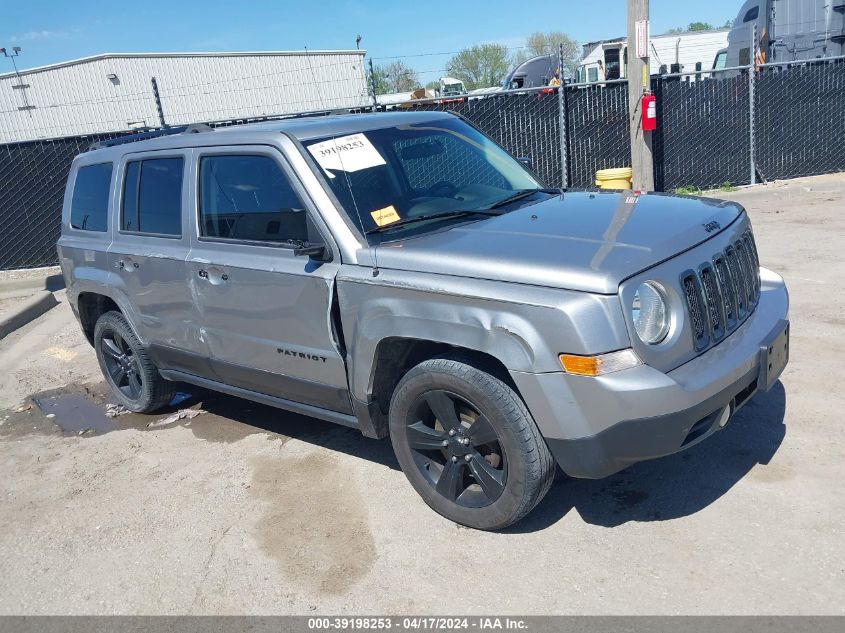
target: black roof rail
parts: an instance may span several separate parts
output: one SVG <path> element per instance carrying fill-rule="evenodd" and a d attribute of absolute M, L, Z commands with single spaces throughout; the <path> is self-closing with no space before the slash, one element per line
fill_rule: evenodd
<path fill-rule="evenodd" d="M 167 136 L 184 133 L 189 134 L 194 133 L 209 132 L 215 129 L 206 124 L 192 124 L 182 126 L 172 127 L 146 131 L 134 134 L 122 136 L 94 143 L 89 146 L 88 151 L 146 140 L 163 136 Z"/>

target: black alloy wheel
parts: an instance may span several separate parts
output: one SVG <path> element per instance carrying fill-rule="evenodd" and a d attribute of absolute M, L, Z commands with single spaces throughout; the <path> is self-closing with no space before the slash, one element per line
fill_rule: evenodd
<path fill-rule="evenodd" d="M 556 465 L 540 432 L 525 404 L 498 368 L 483 360 L 457 356 L 432 358 L 421 362 L 407 371 L 396 386 L 391 398 L 389 416 L 390 437 L 398 461 L 409 482 L 427 505 L 446 518 L 466 526 L 484 530 L 502 529 L 518 521 L 533 509 L 547 493 L 553 481 Z"/>
<path fill-rule="evenodd" d="M 448 500 L 466 508 L 480 508 L 494 503 L 503 493 L 507 480 L 507 456 L 489 419 L 479 412 L 478 408 L 461 396 L 442 389 L 435 389 L 418 396 L 407 430 L 406 437 L 416 466 L 435 491 Z"/>
<path fill-rule="evenodd" d="M 103 330 L 101 341 L 101 347 L 103 354 L 103 359 L 106 369 L 106 377 L 113 388 L 123 394 L 126 398 L 137 401 L 141 396 L 143 388 L 143 381 L 139 361 L 131 347 L 114 328 L 108 327 Z"/>

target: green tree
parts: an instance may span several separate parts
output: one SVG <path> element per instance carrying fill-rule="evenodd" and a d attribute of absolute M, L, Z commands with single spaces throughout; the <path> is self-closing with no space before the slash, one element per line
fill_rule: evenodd
<path fill-rule="evenodd" d="M 389 86 L 387 80 L 385 67 L 381 65 L 375 65 L 370 76 L 370 86 L 374 88 L 376 95 L 386 94 L 390 92 Z"/>
<path fill-rule="evenodd" d="M 712 24 L 705 22 L 699 22 L 690 23 L 687 30 L 691 32 L 712 30 L 715 28 Z"/>
<path fill-rule="evenodd" d="M 439 89 L 440 85 L 438 81 L 430 81 L 425 85 L 425 89 L 431 91 Z"/>
<path fill-rule="evenodd" d="M 679 27 L 670 29 L 665 33 L 670 34 L 678 34 L 682 33 L 712 30 L 716 28 L 712 24 L 705 22 L 698 21 L 690 23 L 685 27 Z M 732 25 L 732 20 L 725 26 L 728 27 Z"/>
<path fill-rule="evenodd" d="M 580 61 L 582 51 L 578 43 L 564 33 L 559 31 L 546 32 L 534 32 L 527 37 L 525 49 L 519 51 L 515 57 L 514 64 L 519 64 L 533 57 L 544 55 L 558 55 L 559 44 L 563 43 L 563 69 L 565 75 L 574 76 Z"/>
<path fill-rule="evenodd" d="M 376 92 L 377 95 L 390 93 L 407 92 L 414 90 L 419 86 L 419 83 L 416 71 L 400 60 L 387 64 L 374 66 L 371 82 L 375 84 Z"/>
<path fill-rule="evenodd" d="M 462 80 L 468 90 L 500 85 L 511 66 L 511 57 L 506 46 L 499 44 L 490 43 L 473 46 L 462 50 L 449 61 L 446 68 L 449 75 Z"/>

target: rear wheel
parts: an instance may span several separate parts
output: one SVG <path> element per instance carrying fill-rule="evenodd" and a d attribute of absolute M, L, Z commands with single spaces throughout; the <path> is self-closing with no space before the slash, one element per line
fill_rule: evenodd
<path fill-rule="evenodd" d="M 175 385 L 161 377 L 155 365 L 149 357 L 122 314 L 113 311 L 103 314 L 97 321 L 94 334 L 94 346 L 102 372 L 118 401 L 131 411 L 143 413 L 152 412 L 168 404 L 175 393 Z"/>
<path fill-rule="evenodd" d="M 537 505 L 549 489 L 554 478 L 555 466 L 547 447 L 523 402 L 507 384 L 490 374 L 459 360 L 441 358 L 426 361 L 410 370 L 395 389 L 390 408 L 390 433 L 397 459 L 410 482 L 430 507 L 442 515 L 463 525 L 486 530 L 501 529 L 519 520 Z"/>

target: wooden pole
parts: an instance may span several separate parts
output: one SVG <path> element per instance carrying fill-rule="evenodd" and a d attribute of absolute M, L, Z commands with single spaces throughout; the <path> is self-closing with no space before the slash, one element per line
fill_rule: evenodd
<path fill-rule="evenodd" d="M 654 174 L 652 148 L 652 132 L 643 132 L 641 122 L 641 100 L 644 93 L 650 90 L 649 55 L 649 0 L 628 0 L 627 72 L 629 101 L 629 117 L 631 141 L 631 163 L 633 171 L 633 186 L 634 190 L 654 191 Z"/>

